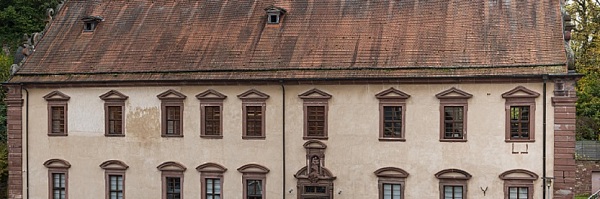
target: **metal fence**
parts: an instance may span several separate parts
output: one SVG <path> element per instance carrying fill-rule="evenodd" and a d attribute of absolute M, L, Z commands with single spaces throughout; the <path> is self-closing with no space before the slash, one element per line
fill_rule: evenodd
<path fill-rule="evenodd" d="M 598 141 L 592 141 L 587 140 L 583 141 L 577 141 L 575 151 L 576 149 L 576 159 L 579 160 L 600 160 L 600 142 Z"/>

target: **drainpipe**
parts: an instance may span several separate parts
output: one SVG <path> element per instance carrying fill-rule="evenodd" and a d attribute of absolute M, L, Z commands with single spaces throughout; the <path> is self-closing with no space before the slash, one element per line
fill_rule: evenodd
<path fill-rule="evenodd" d="M 547 178 L 546 171 L 547 170 L 546 166 L 547 160 L 546 156 L 547 150 L 546 152 L 547 140 L 547 131 L 546 127 L 547 119 L 547 100 L 546 87 L 547 87 L 546 83 L 548 79 L 548 75 L 543 75 L 543 104 L 543 156 L 543 178 L 542 176 L 543 184 L 543 189 L 550 189 L 550 187 L 547 187 L 547 181 L 546 183 Z M 547 197 L 546 195 L 546 191 L 543 191 L 543 198 L 545 199 L 549 197 L 549 193 Z"/>
<path fill-rule="evenodd" d="M 280 79 L 280 84 L 282 91 L 282 171 L 282 181 L 283 179 L 282 186 L 282 198 L 285 199 L 286 197 L 286 150 L 285 133 L 286 135 L 285 126 L 285 107 L 286 103 L 285 98 L 285 92 L 284 81 Z"/>
<path fill-rule="evenodd" d="M 21 84 L 21 88 L 25 91 L 26 95 L 25 106 L 26 114 L 25 123 L 26 127 L 24 128 L 26 141 L 25 145 L 26 153 L 25 151 L 26 167 L 26 172 L 25 170 L 26 176 L 26 189 L 27 199 L 31 198 L 30 197 L 29 184 L 29 145 L 29 131 L 28 133 L 29 125 L 29 93 L 27 89 L 25 88 L 23 84 Z"/>

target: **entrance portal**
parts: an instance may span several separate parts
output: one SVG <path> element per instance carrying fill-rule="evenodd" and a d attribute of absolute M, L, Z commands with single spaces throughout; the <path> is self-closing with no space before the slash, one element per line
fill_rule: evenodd
<path fill-rule="evenodd" d="M 333 199 L 334 186 L 333 182 L 336 178 L 332 174 L 325 166 L 325 158 L 324 151 L 326 148 L 325 144 L 317 140 L 310 140 L 303 145 L 307 152 L 306 157 L 306 166 L 299 170 L 294 176 L 298 180 L 297 187 L 298 199 Z"/>

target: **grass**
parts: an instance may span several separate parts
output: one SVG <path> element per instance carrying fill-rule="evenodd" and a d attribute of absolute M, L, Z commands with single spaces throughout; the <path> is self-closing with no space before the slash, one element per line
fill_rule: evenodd
<path fill-rule="evenodd" d="M 573 199 L 586 199 L 589 197 L 587 196 L 575 196 L 575 198 Z"/>

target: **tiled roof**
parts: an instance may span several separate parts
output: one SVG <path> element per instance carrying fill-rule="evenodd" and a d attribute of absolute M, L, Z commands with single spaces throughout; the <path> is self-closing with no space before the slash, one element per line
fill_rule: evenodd
<path fill-rule="evenodd" d="M 513 1 L 479 0 L 357 0 L 335 1 L 273 0 L 267 1 L 251 0 L 216 1 L 202 0 L 100 0 L 94 1 L 70 0 L 56 16 L 50 28 L 33 53 L 11 82 L 81 81 L 92 80 L 98 81 L 126 79 L 133 80 L 186 79 L 225 79 L 264 78 L 268 79 L 307 78 L 361 78 L 451 76 L 565 73 L 567 69 L 559 0 L 525 0 Z M 267 24 L 265 8 L 271 5 L 287 10 L 279 25 Z M 83 32 L 83 17 L 87 16 L 100 16 L 104 19 L 93 32 Z"/>

